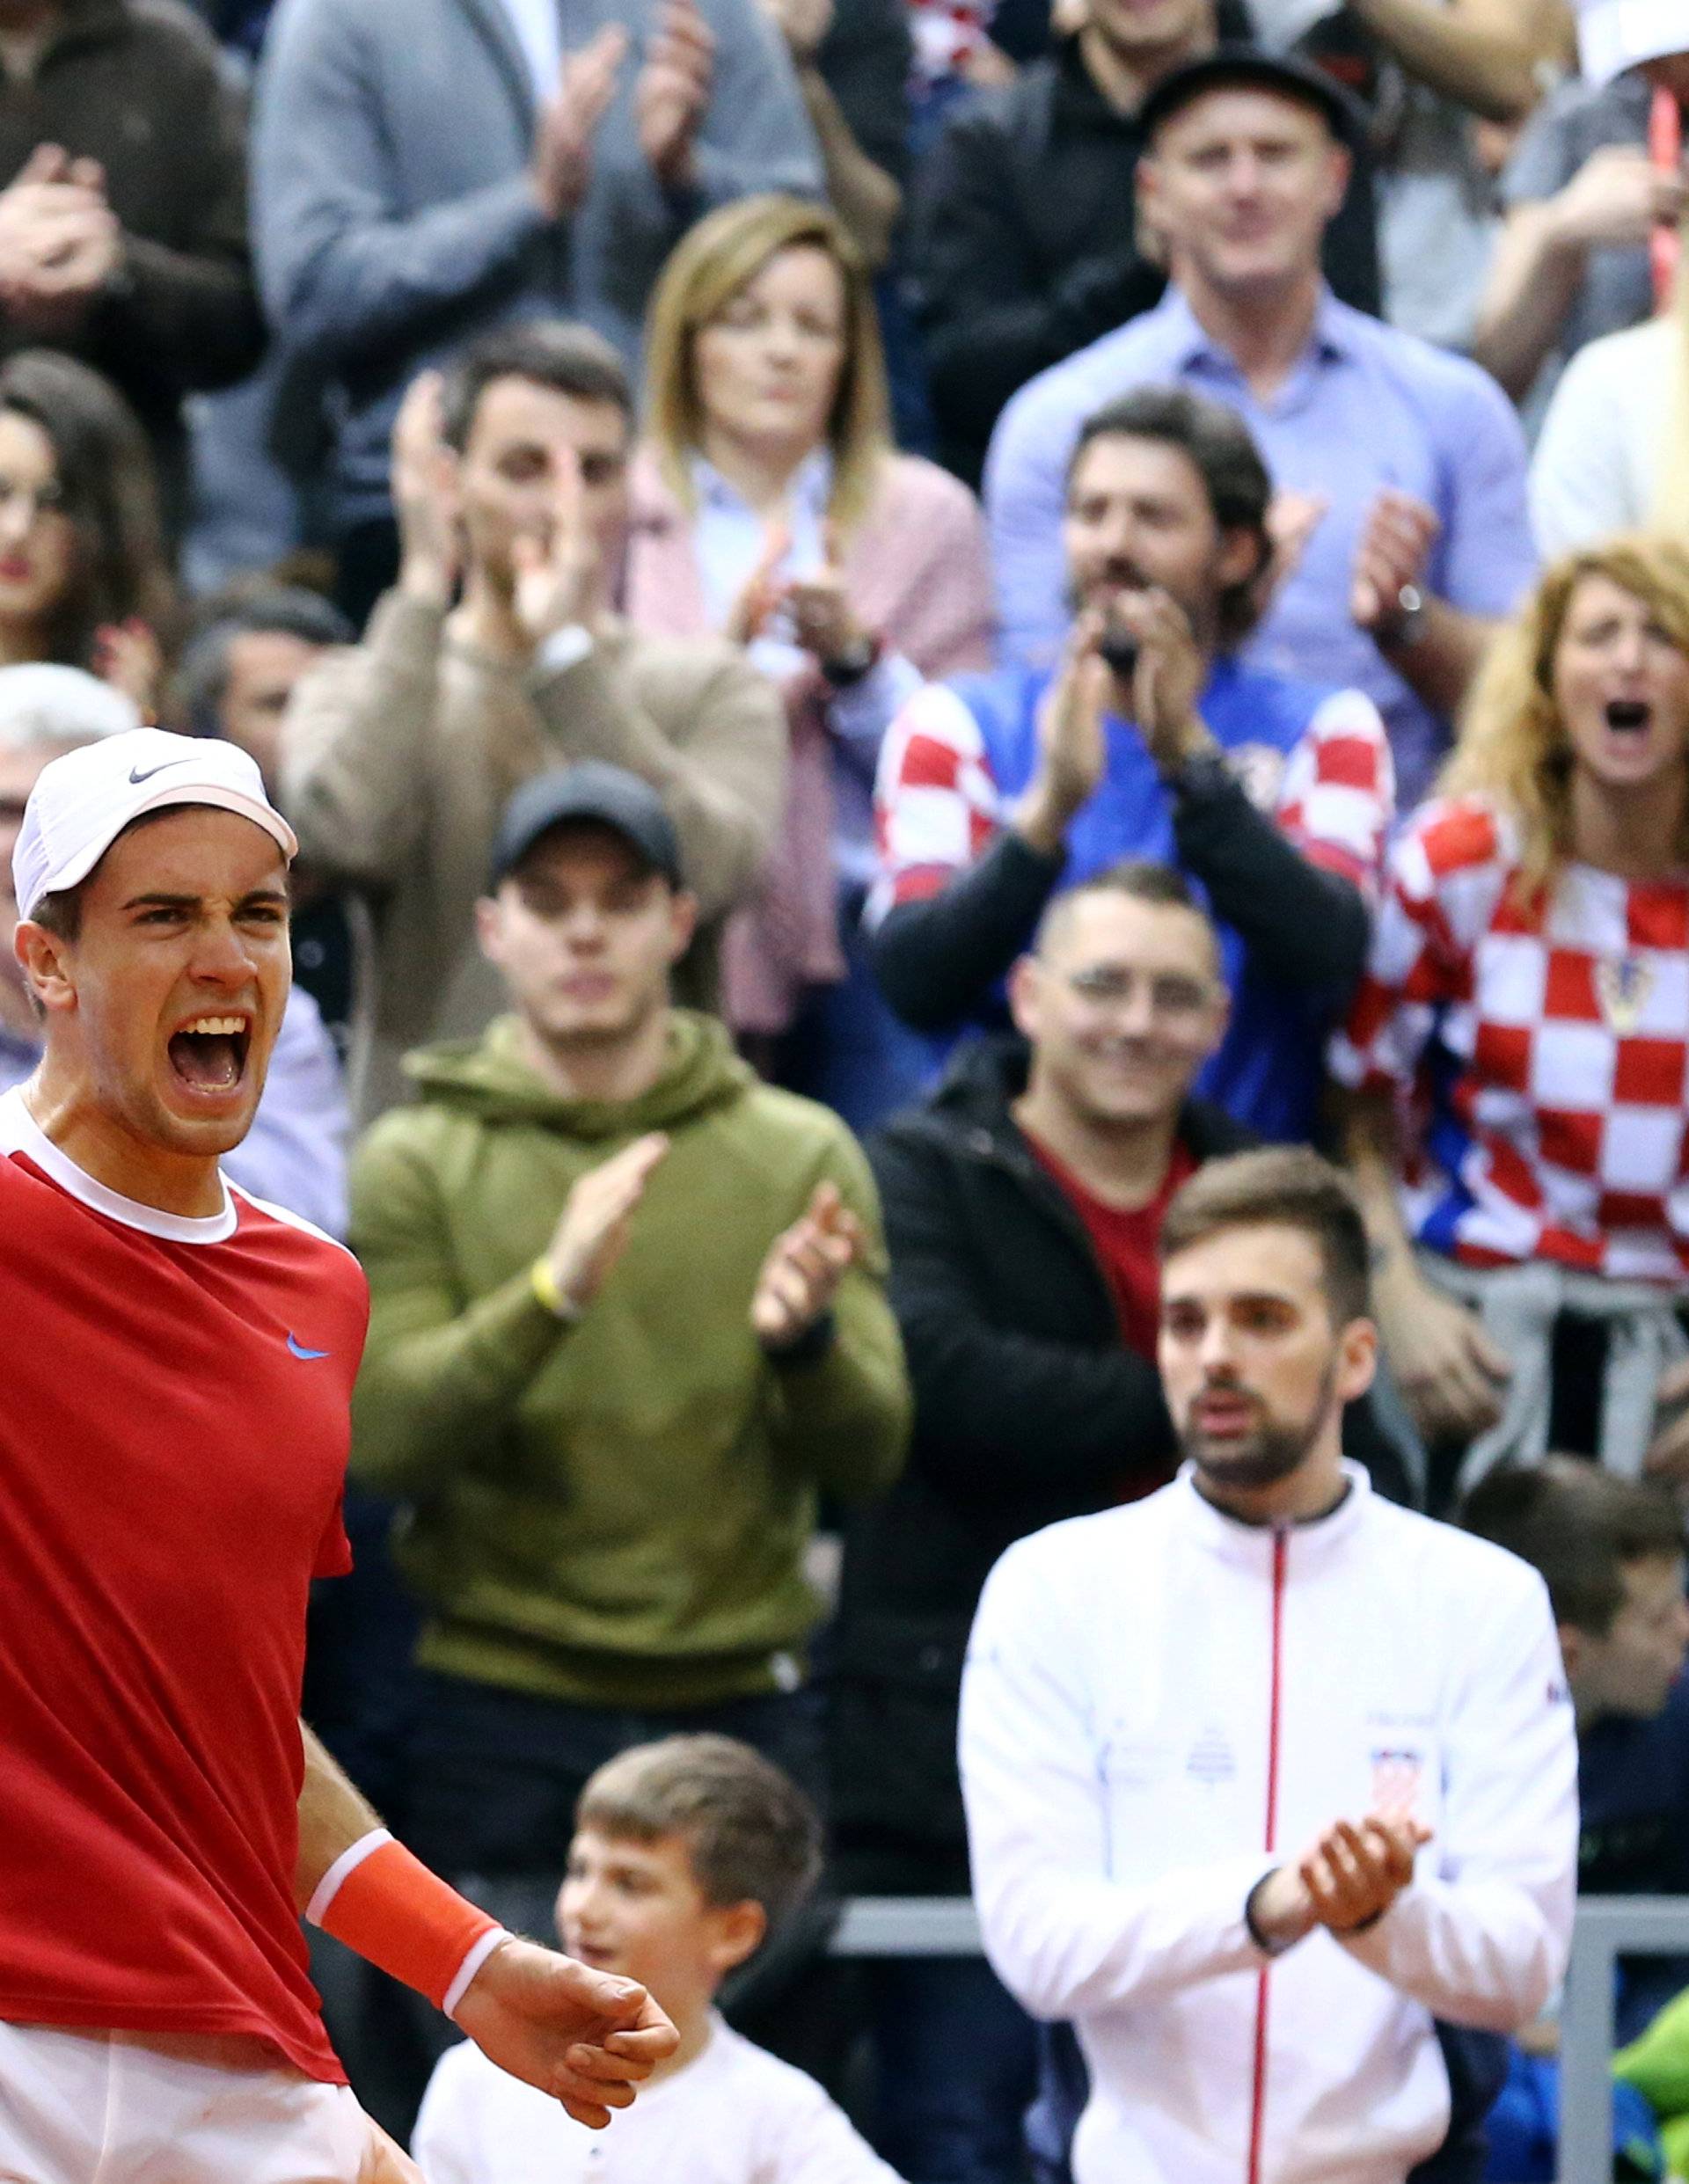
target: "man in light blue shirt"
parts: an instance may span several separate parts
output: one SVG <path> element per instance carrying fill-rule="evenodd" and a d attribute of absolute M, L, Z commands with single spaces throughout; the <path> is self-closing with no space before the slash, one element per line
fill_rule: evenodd
<path fill-rule="evenodd" d="M 1479 368 L 1340 304 L 1323 286 L 1320 240 L 1346 183 L 1348 113 L 1342 94 L 1312 70 L 1239 48 L 1224 48 L 1163 80 L 1144 110 L 1149 150 L 1139 170 L 1144 217 L 1165 237 L 1172 282 L 1160 305 L 1033 380 L 1007 407 L 993 437 L 985 485 L 1005 644 L 1012 659 L 1034 664 L 1052 659 L 1069 625 L 1060 536 L 1066 469 L 1084 418 L 1140 383 L 1175 382 L 1227 404 L 1244 416 L 1274 475 L 1279 549 L 1276 593 L 1246 657 L 1253 667 L 1364 690 L 1386 719 L 1404 811 L 1425 792 L 1450 736 L 1449 727 L 1494 623 L 1510 612 L 1533 575 L 1524 437 L 1507 398 Z"/>

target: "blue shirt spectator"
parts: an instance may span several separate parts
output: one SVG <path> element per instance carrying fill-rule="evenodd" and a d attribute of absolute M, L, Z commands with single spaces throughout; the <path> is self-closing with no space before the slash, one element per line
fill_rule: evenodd
<path fill-rule="evenodd" d="M 1365 948 L 1366 908 L 1393 810 L 1391 763 L 1381 720 L 1366 697 L 1240 667 L 1234 655 L 1254 619 L 1271 485 L 1256 449 L 1233 413 L 1180 390 L 1149 388 L 1091 416 L 1071 472 L 1058 531 L 1076 615 L 1060 670 L 1014 668 L 926 686 L 904 705 L 886 738 L 876 793 L 881 870 L 872 903 L 875 969 L 892 1005 L 918 1029 L 944 1032 L 989 1013 L 994 986 L 1027 945 L 1051 895 L 1127 857 L 1174 864 L 1199 886 L 1217 922 L 1233 1008 L 1229 1031 L 1197 1083 L 1239 1121 L 1268 1136 L 1299 1138 L 1312 1129 L 1319 1080 L 1318 1032 L 1357 977 Z"/>
<path fill-rule="evenodd" d="M 1234 160 L 1242 177 L 1251 141 L 1269 127 L 1290 135 L 1291 97 L 1232 88 L 1200 62 L 1164 82 L 1146 110 L 1152 149 L 1143 174 L 1162 174 L 1174 281 L 1159 306 L 1036 377 L 1009 403 L 994 435 L 984 479 L 1005 646 L 1014 661 L 1049 661 L 1067 625 L 1060 530 L 1065 474 L 1082 420 L 1104 403 L 1143 383 L 1175 382 L 1232 406 L 1247 420 L 1273 476 L 1282 547 L 1276 591 L 1246 655 L 1258 668 L 1362 689 L 1379 706 L 1391 736 L 1404 810 L 1423 793 L 1449 735 L 1447 722 L 1492 622 L 1510 611 L 1533 574 L 1524 436 L 1506 398 L 1480 369 L 1337 303 L 1319 279 L 1321 199 L 1312 164 L 1303 220 L 1277 246 L 1277 289 L 1247 263 L 1212 207 L 1213 189 L 1186 179 L 1203 159 Z"/>

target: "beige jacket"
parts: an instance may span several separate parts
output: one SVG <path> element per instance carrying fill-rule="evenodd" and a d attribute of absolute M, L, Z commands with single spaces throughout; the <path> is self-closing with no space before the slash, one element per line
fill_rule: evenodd
<path fill-rule="evenodd" d="M 423 1040 L 473 1037 L 508 1004 L 498 978 L 474 946 L 473 903 L 485 888 L 491 845 L 502 807 L 516 786 L 542 770 L 594 756 L 635 771 L 661 791 L 679 835 L 685 872 L 702 909 L 701 935 L 676 981 L 676 997 L 707 1006 L 713 1000 L 716 935 L 724 914 L 749 894 L 776 836 L 785 800 L 786 724 L 779 694 L 726 641 L 648 637 L 614 624 L 581 661 L 551 673 L 515 667 L 447 636 L 441 611 L 391 591 L 377 608 L 361 646 L 328 655 L 296 688 L 285 721 L 282 799 L 312 871 L 370 895 L 376 906 L 376 961 L 353 1060 L 354 1093 L 362 1116 L 369 1117 L 406 1095 L 398 1057 Z"/>

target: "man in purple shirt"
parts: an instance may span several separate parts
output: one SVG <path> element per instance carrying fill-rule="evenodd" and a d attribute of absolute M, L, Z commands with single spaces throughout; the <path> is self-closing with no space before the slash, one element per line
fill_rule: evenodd
<path fill-rule="evenodd" d="M 1278 588 L 1246 657 L 1253 667 L 1364 690 L 1386 717 L 1405 810 L 1427 789 L 1456 710 L 1494 623 L 1509 613 L 1535 572 L 1525 500 L 1525 443 L 1507 398 L 1479 368 L 1337 303 L 1320 278 L 1320 240 L 1344 192 L 1349 117 L 1344 95 L 1316 71 L 1242 48 L 1225 48 L 1166 77 L 1144 108 L 1148 151 L 1140 169 L 1141 216 L 1164 237 L 1172 281 L 1160 305 L 1033 380 L 1008 405 L 994 435 L 984 481 L 1006 649 L 1012 659 L 1035 663 L 1052 658 L 1068 625 L 1060 538 L 1065 472 L 1082 420 L 1108 401 L 1144 382 L 1180 382 L 1240 412 L 1262 450 L 1277 487 Z"/>

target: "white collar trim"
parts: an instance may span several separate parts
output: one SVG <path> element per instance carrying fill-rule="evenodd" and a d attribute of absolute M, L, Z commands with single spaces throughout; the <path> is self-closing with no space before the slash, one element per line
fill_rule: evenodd
<path fill-rule="evenodd" d="M 45 1135 L 28 1109 L 21 1085 L 0 1097 L 0 1156 L 21 1152 L 68 1194 L 91 1209 L 124 1225 L 164 1240 L 198 1245 L 219 1244 L 235 1234 L 239 1214 L 226 1181 L 220 1177 L 223 1210 L 211 1216 L 185 1216 L 166 1212 L 117 1193 L 88 1174 Z"/>

